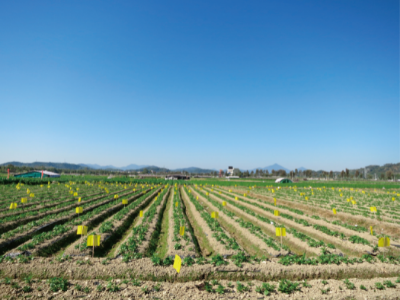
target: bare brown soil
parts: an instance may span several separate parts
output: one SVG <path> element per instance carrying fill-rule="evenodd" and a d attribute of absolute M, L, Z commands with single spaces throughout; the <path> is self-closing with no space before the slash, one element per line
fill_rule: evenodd
<path fill-rule="evenodd" d="M 226 280 L 221 280 L 217 283 L 224 287 L 224 294 L 221 295 L 215 292 L 209 293 L 204 290 L 204 281 L 196 281 L 184 283 L 170 283 L 166 282 L 160 283 L 150 282 L 146 281 L 140 282 L 140 286 L 134 286 L 130 280 L 128 282 L 118 279 L 111 280 L 112 285 L 118 286 L 119 290 L 115 292 L 109 291 L 106 288 L 110 281 L 98 280 L 72 280 L 68 282 L 68 289 L 64 292 L 62 291 L 54 292 L 50 290 L 48 281 L 44 280 L 36 280 L 30 284 L 32 291 L 28 293 L 23 292 L 22 287 L 27 285 L 24 281 L 14 280 L 21 288 L 14 288 L 10 285 L 0 284 L 0 297 L 3 299 L 17 299 L 29 296 L 29 299 L 75 299 L 79 298 L 100 299 L 108 300 L 115 299 L 190 299 L 198 300 L 203 299 L 319 299 L 330 299 L 334 300 L 349 299 L 363 300 L 368 299 L 400 299 L 400 288 L 387 288 L 381 291 L 374 288 L 376 282 L 382 282 L 388 280 L 394 282 L 397 278 L 392 277 L 369 280 L 355 279 L 351 281 L 358 287 L 354 290 L 347 290 L 343 281 L 329 280 L 324 284 L 319 280 L 311 280 L 307 282 L 311 287 L 301 287 L 300 291 L 295 292 L 289 295 L 278 291 L 279 282 L 267 282 L 276 287 L 275 292 L 273 292 L 267 297 L 255 291 L 257 286 L 261 286 L 263 282 L 255 280 L 247 282 L 242 282 L 250 291 L 238 292 L 236 282 L 230 282 Z M 358 289 L 362 285 L 366 287 L 367 291 Z M 322 294 L 321 290 L 329 290 L 326 294 Z M 214 285 L 213 287 L 214 291 L 218 285 Z M 87 288 L 88 292 L 83 291 Z"/>

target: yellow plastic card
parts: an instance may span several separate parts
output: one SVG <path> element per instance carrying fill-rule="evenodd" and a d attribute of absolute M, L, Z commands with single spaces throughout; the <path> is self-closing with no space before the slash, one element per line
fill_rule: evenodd
<path fill-rule="evenodd" d="M 373 226 L 370 226 L 370 232 L 372 236 L 373 234 Z"/>
<path fill-rule="evenodd" d="M 206 196 L 209 196 L 209 194 L 210 193 L 206 192 Z"/>
<path fill-rule="evenodd" d="M 332 210 L 334 215 L 338 214 L 337 213 L 336 209 L 334 207 Z"/>
<path fill-rule="evenodd" d="M 353 200 L 351 201 L 353 205 L 357 204 L 355 203 L 357 202 Z"/>
<path fill-rule="evenodd" d="M 227 204 L 226 200 L 225 202 L 224 200 L 222 203 L 223 206 L 226 206 Z"/>
<path fill-rule="evenodd" d="M 81 207 L 76 207 L 76 213 L 78 213 L 78 214 L 83 212 L 83 208 Z"/>
<path fill-rule="evenodd" d="M 198 196 L 196 196 L 196 200 L 198 200 Z"/>
<path fill-rule="evenodd" d="M 16 209 L 17 207 L 17 203 L 11 203 L 10 205 L 10 209 Z"/>
<path fill-rule="evenodd" d="M 279 210 L 274 210 L 274 216 L 279 216 L 280 212 L 279 214 Z"/>
<path fill-rule="evenodd" d="M 235 200 L 238 200 L 238 197 L 235 197 Z"/>
<path fill-rule="evenodd" d="M 379 239 L 378 242 L 378 247 L 389 247 L 390 245 L 390 238 L 386 237 L 383 237 Z"/>
<path fill-rule="evenodd" d="M 27 202 L 27 198 L 21 198 L 21 203 L 26 203 Z"/>
<path fill-rule="evenodd" d="M 86 226 L 78 226 L 77 233 L 77 235 L 86 235 L 87 233 L 87 231 L 88 227 Z"/>
<path fill-rule="evenodd" d="M 218 217 L 218 212 L 212 212 L 211 215 L 212 218 L 217 219 Z"/>
<path fill-rule="evenodd" d="M 276 236 L 286 236 L 286 229 L 284 228 L 276 227 Z"/>
<path fill-rule="evenodd" d="M 305 200 L 309 200 L 309 197 L 305 197 Z"/>
<path fill-rule="evenodd" d="M 81 197 L 79 197 L 78 200 L 78 202 L 81 202 Z"/>
<path fill-rule="evenodd" d="M 175 255 L 175 258 L 173 267 L 177 272 L 178 273 L 180 272 L 182 260 L 181 259 L 178 255 Z"/>
<path fill-rule="evenodd" d="M 139 216 L 142 217 L 143 217 L 143 211 L 141 209 Z"/>
<path fill-rule="evenodd" d="M 79 196 L 78 195 L 78 193 L 76 192 L 72 195 L 75 197 Z"/>
<path fill-rule="evenodd" d="M 180 235 L 183 236 L 185 231 L 185 226 L 180 226 Z"/>
<path fill-rule="evenodd" d="M 352 200 L 349 198 L 347 198 L 347 202 L 350 202 Z"/>
<path fill-rule="evenodd" d="M 29 197 L 30 196 L 32 198 L 35 196 L 34 193 L 30 193 Z"/>
<path fill-rule="evenodd" d="M 114 199 L 118 199 L 119 196 L 118 195 L 114 195 Z"/>
<path fill-rule="evenodd" d="M 377 212 L 377 208 L 375 207 L 370 207 L 370 211 L 373 212 Z"/>
<path fill-rule="evenodd" d="M 92 235 L 88 236 L 87 242 L 87 246 L 93 246 L 95 247 L 100 246 L 100 242 L 101 236 L 99 235 Z"/>
<path fill-rule="evenodd" d="M 122 203 L 123 205 L 127 205 L 128 204 L 128 200 L 124 199 L 123 198 Z"/>
<path fill-rule="evenodd" d="M 232 190 L 229 190 L 229 192 L 232 192 Z"/>
<path fill-rule="evenodd" d="M 395 197 L 392 197 L 392 201 L 395 201 Z"/>

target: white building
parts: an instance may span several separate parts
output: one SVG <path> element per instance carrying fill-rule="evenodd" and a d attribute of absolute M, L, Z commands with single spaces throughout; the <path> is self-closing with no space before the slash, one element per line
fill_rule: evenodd
<path fill-rule="evenodd" d="M 230 176 L 232 176 L 234 172 L 234 168 L 231 166 L 229 166 L 227 171 L 227 175 Z"/>

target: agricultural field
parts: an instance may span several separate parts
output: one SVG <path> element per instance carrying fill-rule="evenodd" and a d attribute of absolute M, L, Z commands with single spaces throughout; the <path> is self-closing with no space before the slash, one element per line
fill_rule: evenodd
<path fill-rule="evenodd" d="M 0 296 L 9 299 L 66 299 L 87 297 L 94 299 L 286 299 L 400 299 L 400 189 L 395 184 L 385 189 L 376 186 L 366 187 L 332 184 L 328 186 L 308 184 L 273 185 L 269 182 L 227 182 L 207 180 L 180 182 L 159 180 L 83 181 L 35 181 L 30 182 L 5 184 L 0 185 Z"/>

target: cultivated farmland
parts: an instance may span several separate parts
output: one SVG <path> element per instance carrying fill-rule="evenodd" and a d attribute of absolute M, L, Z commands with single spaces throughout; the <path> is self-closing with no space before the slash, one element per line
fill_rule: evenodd
<path fill-rule="evenodd" d="M 279 299 L 288 296 L 295 299 L 325 298 L 356 299 L 385 297 L 394 300 L 400 293 L 400 189 L 393 185 L 387 189 L 368 187 L 309 184 L 309 186 L 283 185 L 240 182 L 204 181 L 125 180 L 119 181 L 70 181 L 7 183 L 0 185 L 0 296 L 11 298 L 42 298 L 67 299 L 77 297 L 89 297 L 95 299 L 135 298 L 160 299 Z"/>

